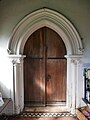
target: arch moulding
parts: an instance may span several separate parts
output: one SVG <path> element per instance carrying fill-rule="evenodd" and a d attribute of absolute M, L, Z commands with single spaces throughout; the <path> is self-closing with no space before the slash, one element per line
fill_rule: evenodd
<path fill-rule="evenodd" d="M 83 47 L 82 42 L 79 35 L 77 31 L 70 21 L 65 17 L 61 14 L 55 11 L 45 8 L 38 10 L 28 15 L 19 22 L 14 29 L 10 38 L 10 40 L 8 46 L 9 58 L 11 58 L 13 63 L 13 69 L 14 73 L 13 73 L 15 78 L 13 78 L 14 83 L 13 84 L 14 88 L 17 88 L 17 90 L 13 89 L 13 98 L 12 98 L 14 102 L 13 107 L 14 108 L 13 111 L 15 113 L 20 113 L 20 111 L 22 111 L 24 107 L 24 90 L 23 85 L 24 87 L 23 78 L 23 62 L 22 62 L 24 57 L 23 52 L 24 46 L 29 36 L 35 31 L 40 28 L 45 26 L 50 28 L 57 32 L 60 36 L 65 44 L 67 51 L 67 56 L 66 54 L 67 62 L 67 100 L 66 105 L 64 109 L 66 109 L 66 108 L 74 114 L 75 114 L 75 109 L 76 105 L 80 104 L 80 99 L 79 99 L 76 104 L 76 95 L 78 98 L 81 95 L 77 94 L 75 90 L 77 85 L 78 87 L 80 86 L 75 84 L 76 80 L 78 84 L 79 84 L 78 80 L 78 76 L 77 70 L 78 66 L 78 62 L 82 57 L 83 51 Z M 71 76 L 71 71 L 73 71 Z"/>
<path fill-rule="evenodd" d="M 83 47 L 82 42 L 78 33 L 75 28 L 69 20 L 61 14 L 55 11 L 45 8 L 38 10 L 28 15 L 20 21 L 14 29 L 10 38 L 9 44 L 8 45 L 8 49 L 12 52 L 10 53 L 17 54 L 23 54 L 23 49 L 24 45 L 28 38 L 33 32 L 42 27 L 46 26 L 52 29 L 58 33 L 62 38 L 66 46 L 67 50 L 67 54 L 82 54 L 83 50 Z"/>

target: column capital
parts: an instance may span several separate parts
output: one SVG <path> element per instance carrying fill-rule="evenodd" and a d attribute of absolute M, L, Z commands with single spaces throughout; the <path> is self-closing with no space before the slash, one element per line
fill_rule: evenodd
<path fill-rule="evenodd" d="M 76 64 L 81 62 L 81 60 L 83 57 L 83 55 L 81 54 L 74 55 L 70 54 L 71 55 L 65 55 L 66 58 L 71 60 L 71 62 Z"/>
<path fill-rule="evenodd" d="M 27 55 L 23 55 L 19 54 L 19 55 L 12 54 L 8 56 L 11 60 L 12 63 L 15 64 L 23 62 L 22 61 L 26 56 Z"/>

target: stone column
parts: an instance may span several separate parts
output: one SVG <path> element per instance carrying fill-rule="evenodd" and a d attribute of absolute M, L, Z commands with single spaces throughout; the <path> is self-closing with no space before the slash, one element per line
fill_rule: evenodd
<path fill-rule="evenodd" d="M 77 71 L 76 70 L 77 64 L 76 60 L 71 59 L 71 92 L 72 90 L 71 97 L 72 102 L 71 107 L 71 113 L 73 114 L 77 113 L 75 112 L 76 106 L 76 88 L 77 82 L 76 84 L 77 79 L 76 81 L 77 77 Z"/>
<path fill-rule="evenodd" d="M 78 80 L 79 82 L 78 77 L 79 72 L 78 69 L 78 64 L 80 60 L 82 57 L 82 55 L 67 55 L 65 56 L 69 62 L 70 65 L 67 67 L 71 67 L 67 69 L 71 71 L 67 71 L 67 75 L 69 80 L 68 88 L 70 93 L 68 94 L 70 94 L 69 98 L 70 97 L 69 99 L 71 103 L 70 108 L 70 110 L 72 114 L 76 114 L 76 106 L 77 102 L 76 104 L 77 100 L 76 102 L 77 98 L 77 96 L 78 88 L 77 90 L 78 86 L 77 88 L 78 84 Z M 70 83 L 70 87 L 69 89 L 69 85 Z"/>
<path fill-rule="evenodd" d="M 24 98 L 22 97 L 24 97 L 23 93 L 25 92 L 21 89 L 23 89 L 23 69 L 22 71 L 23 67 L 23 58 L 26 56 L 22 55 L 9 55 L 9 57 L 11 60 L 13 64 L 13 113 L 15 114 L 19 114 L 22 110 L 24 106 L 24 100 L 23 102 Z"/>

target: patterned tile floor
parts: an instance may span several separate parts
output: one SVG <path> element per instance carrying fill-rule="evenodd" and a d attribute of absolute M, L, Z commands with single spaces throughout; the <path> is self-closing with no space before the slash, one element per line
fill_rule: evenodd
<path fill-rule="evenodd" d="M 43 112 L 45 113 L 40 112 L 42 113 L 38 112 L 40 113 L 37 112 L 33 113 L 25 112 L 21 114 L 20 113 L 20 117 L 30 117 L 35 118 L 33 117 L 40 118 L 45 118 L 50 117 L 48 118 L 52 117 L 56 118 L 61 117 L 76 117 L 76 115 L 73 115 L 67 112 L 61 112 L 63 113 L 56 112 L 52 113 L 54 112 L 47 113 Z"/>
<path fill-rule="evenodd" d="M 79 120 L 77 118 L 69 117 L 65 117 L 53 118 L 55 117 L 51 118 L 53 117 L 45 118 L 21 118 L 17 117 L 19 118 L 15 117 L 3 117 L 5 118 L 0 118 L 0 120 Z"/>
<path fill-rule="evenodd" d="M 30 113 L 28 112 L 24 113 L 26 112 L 23 113 L 19 115 L 13 116 L 1 116 L 0 120 L 78 120 L 76 117 L 76 115 L 73 115 L 69 113 L 64 112 L 66 113 Z"/>

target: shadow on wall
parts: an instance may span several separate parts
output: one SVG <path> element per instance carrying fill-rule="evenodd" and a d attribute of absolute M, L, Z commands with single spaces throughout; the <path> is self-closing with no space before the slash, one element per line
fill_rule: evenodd
<path fill-rule="evenodd" d="M 0 62 L 0 92 L 2 93 L 2 97 L 5 98 L 11 98 L 12 84 L 12 79 L 13 78 L 12 74 L 13 76 L 12 71 L 12 64 L 9 59 L 8 56 L 6 49 L 4 49 L 0 47 L 0 57 L 1 55 Z"/>
<path fill-rule="evenodd" d="M 0 80 L 0 92 L 2 93 L 2 97 L 5 98 L 11 98 L 11 91 L 8 87 L 7 89 L 7 86 L 2 83 L 1 82 Z"/>

